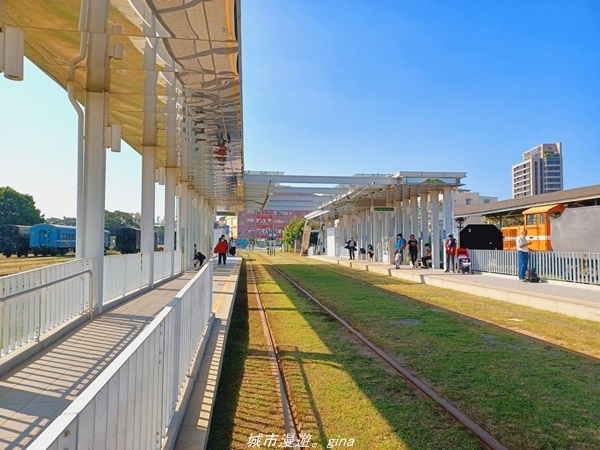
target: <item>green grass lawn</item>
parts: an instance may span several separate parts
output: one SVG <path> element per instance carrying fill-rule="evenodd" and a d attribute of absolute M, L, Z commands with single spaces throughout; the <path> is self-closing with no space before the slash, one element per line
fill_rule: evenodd
<path fill-rule="evenodd" d="M 0 276 L 4 276 L 35 269 L 42 267 L 69 261 L 74 259 L 75 255 L 73 254 L 66 254 L 68 255 L 55 257 L 49 256 L 44 257 L 40 256 L 36 257 L 31 255 L 27 257 L 17 257 L 15 254 L 8 258 L 0 254 Z"/>

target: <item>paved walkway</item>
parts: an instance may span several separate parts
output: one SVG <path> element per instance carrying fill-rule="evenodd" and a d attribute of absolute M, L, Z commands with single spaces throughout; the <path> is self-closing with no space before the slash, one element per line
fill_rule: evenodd
<path fill-rule="evenodd" d="M 492 274 L 474 274 L 446 273 L 440 269 L 415 269 L 407 265 L 396 270 L 392 264 L 362 260 L 349 260 L 343 257 L 312 256 L 315 258 L 332 263 L 383 274 L 411 281 L 460 291 L 504 301 L 559 313 L 579 318 L 596 321 L 600 321 L 600 286 L 553 281 L 544 281 L 540 283 L 520 283 L 516 277 Z"/>

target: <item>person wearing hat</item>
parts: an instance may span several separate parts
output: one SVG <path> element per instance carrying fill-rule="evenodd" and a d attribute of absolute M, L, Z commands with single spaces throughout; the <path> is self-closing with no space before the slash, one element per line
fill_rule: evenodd
<path fill-rule="evenodd" d="M 445 273 L 450 271 L 455 272 L 455 257 L 457 245 L 457 241 L 454 238 L 453 234 L 449 234 L 445 242 L 446 264 L 445 269 Z"/>

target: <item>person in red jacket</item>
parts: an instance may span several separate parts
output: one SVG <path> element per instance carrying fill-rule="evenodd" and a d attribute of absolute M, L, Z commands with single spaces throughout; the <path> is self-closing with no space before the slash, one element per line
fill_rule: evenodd
<path fill-rule="evenodd" d="M 215 247 L 214 252 L 218 254 L 218 264 L 222 264 L 220 263 L 226 264 L 226 257 L 228 249 L 228 245 L 224 235 L 222 235 L 219 239 L 219 240 Z"/>

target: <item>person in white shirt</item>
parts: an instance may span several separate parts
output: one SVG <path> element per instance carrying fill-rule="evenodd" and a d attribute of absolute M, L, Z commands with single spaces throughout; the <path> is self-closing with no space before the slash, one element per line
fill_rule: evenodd
<path fill-rule="evenodd" d="M 529 251 L 527 237 L 527 229 L 523 227 L 520 231 L 520 234 L 516 242 L 518 253 L 518 275 L 519 281 L 526 282 L 526 273 L 528 265 L 529 255 Z"/>

